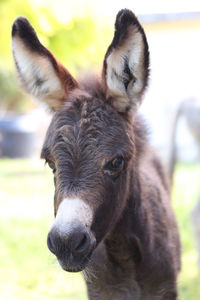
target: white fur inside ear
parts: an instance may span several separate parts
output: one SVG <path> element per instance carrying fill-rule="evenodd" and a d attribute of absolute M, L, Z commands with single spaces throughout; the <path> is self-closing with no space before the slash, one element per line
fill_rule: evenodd
<path fill-rule="evenodd" d="M 12 43 L 12 47 L 13 53 L 17 66 L 19 72 L 20 78 L 24 86 L 28 93 L 29 93 L 36 98 L 44 101 L 50 104 L 50 103 L 56 105 L 57 99 L 63 98 L 65 93 L 60 81 L 48 57 L 43 56 L 29 50 L 24 44 L 22 40 L 18 37 L 14 37 Z"/>
<path fill-rule="evenodd" d="M 144 87 L 143 76 L 143 71 L 144 49 L 143 40 L 141 35 L 136 29 L 132 27 L 129 31 L 129 36 L 121 47 L 113 49 L 111 53 L 108 56 L 106 61 L 107 65 L 106 80 L 108 97 L 113 98 L 113 105 L 120 111 L 125 111 L 127 107 L 129 107 L 132 105 L 137 105 L 142 91 Z M 132 77 L 126 88 L 124 81 L 128 80 L 128 74 L 126 74 L 125 69 L 126 63 L 131 73 Z"/>

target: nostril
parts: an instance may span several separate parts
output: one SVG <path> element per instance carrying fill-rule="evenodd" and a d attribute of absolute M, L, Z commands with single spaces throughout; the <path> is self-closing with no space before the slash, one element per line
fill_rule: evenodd
<path fill-rule="evenodd" d="M 82 233 L 81 235 L 79 234 L 75 240 L 73 242 L 74 246 L 73 244 L 73 250 L 74 254 L 81 254 L 86 250 L 89 248 L 90 241 L 89 240 L 89 235 L 88 237 L 87 233 Z"/>
<path fill-rule="evenodd" d="M 93 245 L 92 240 L 89 233 L 85 227 L 81 226 L 77 226 L 70 231 L 71 228 L 67 227 L 66 226 L 66 230 L 62 232 L 58 232 L 58 231 L 54 226 L 48 234 L 47 239 L 47 244 L 49 249 L 57 258 L 61 259 L 69 259 L 69 256 L 71 252 L 72 256 L 77 258 L 82 256 L 84 257 L 91 249 Z"/>
<path fill-rule="evenodd" d="M 47 240 L 47 244 L 50 251 L 54 254 L 55 254 L 55 248 L 54 244 L 52 240 L 51 231 L 48 235 Z"/>
<path fill-rule="evenodd" d="M 82 238 L 79 243 L 76 247 L 75 250 L 77 251 L 81 251 L 85 249 L 88 243 L 87 242 L 87 238 L 86 234 L 83 234 Z"/>

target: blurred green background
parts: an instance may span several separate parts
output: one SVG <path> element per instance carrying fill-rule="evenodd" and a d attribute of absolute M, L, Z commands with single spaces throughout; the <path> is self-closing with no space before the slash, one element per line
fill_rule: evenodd
<path fill-rule="evenodd" d="M 55 259 L 48 250 L 46 244 L 46 237 L 53 220 L 53 180 L 51 172 L 45 167 L 43 162 L 36 158 L 28 159 L 10 159 L 0 158 L 0 202 L 1 206 L 0 215 L 0 300 L 51 300 L 55 299 L 86 300 L 86 289 L 80 274 L 74 274 L 63 272 Z M 94 5 L 98 1 L 83 1 L 82 6 L 80 1 L 45 0 L 41 1 L 37 0 L 0 0 L 0 26 L 1 30 L 0 41 L 0 117 L 12 113 L 22 113 L 29 112 L 37 106 L 20 90 L 15 71 L 11 51 L 11 29 L 14 19 L 18 16 L 26 16 L 36 30 L 40 39 L 74 75 L 81 74 L 83 69 L 96 71 L 100 70 L 104 54 L 112 38 L 114 18 L 106 17 L 102 19 L 103 12 L 98 10 Z M 200 175 L 200 167 L 198 163 L 180 163 L 176 169 L 172 197 L 173 205 L 176 212 L 181 233 L 182 247 L 183 251 L 182 260 L 182 270 L 178 280 L 180 295 L 180 300 L 200 300 L 200 276 L 197 270 L 197 256 L 190 217 L 190 213 L 195 204 L 200 193 L 199 179 Z M 155 24 L 151 22 L 145 25 L 149 31 L 158 29 Z M 159 28 L 160 32 L 168 30 L 163 22 Z M 169 28 L 181 26 L 176 24 L 168 23 Z M 113 15 L 118 9 L 117 5 L 113 11 Z M 104 8 L 106 16 L 108 10 Z"/>

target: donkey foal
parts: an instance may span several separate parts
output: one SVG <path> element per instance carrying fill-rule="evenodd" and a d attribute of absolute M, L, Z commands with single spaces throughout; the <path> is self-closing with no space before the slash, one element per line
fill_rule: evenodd
<path fill-rule="evenodd" d="M 26 91 L 47 104 L 54 113 L 52 121 L 47 132 L 41 155 L 53 170 L 55 186 L 55 195 L 54 199 L 55 221 L 48 235 L 47 243 L 50 251 L 54 253 L 63 269 L 70 272 L 82 271 L 87 285 L 89 299 L 94 300 L 163 300 L 177 300 L 176 278 L 180 267 L 180 249 L 178 232 L 174 215 L 171 207 L 169 186 L 160 162 L 149 145 L 146 136 L 145 125 L 138 115 L 137 110 L 148 82 L 149 66 L 149 54 L 147 40 L 143 29 L 135 16 L 131 11 L 124 9 L 119 12 L 116 18 L 114 37 L 105 55 L 101 78 L 94 78 L 78 82 L 72 76 L 39 41 L 34 30 L 27 19 L 20 17 L 14 22 L 12 32 L 12 49 L 19 76 Z"/>

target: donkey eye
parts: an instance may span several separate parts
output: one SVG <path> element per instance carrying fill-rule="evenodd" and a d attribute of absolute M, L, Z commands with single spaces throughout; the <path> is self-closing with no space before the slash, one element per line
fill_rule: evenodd
<path fill-rule="evenodd" d="M 49 167 L 52 169 L 53 173 L 57 172 L 56 171 L 55 163 L 52 161 L 46 161 Z"/>
<path fill-rule="evenodd" d="M 124 160 L 122 156 L 118 156 L 116 157 L 112 160 L 106 163 L 105 167 L 104 165 L 104 170 L 110 173 L 110 175 L 113 175 L 122 170 L 124 165 Z"/>
<path fill-rule="evenodd" d="M 123 167 L 124 161 L 122 156 L 119 156 L 115 158 L 110 162 L 110 169 L 115 170 L 117 170 L 121 169 L 122 165 Z"/>

